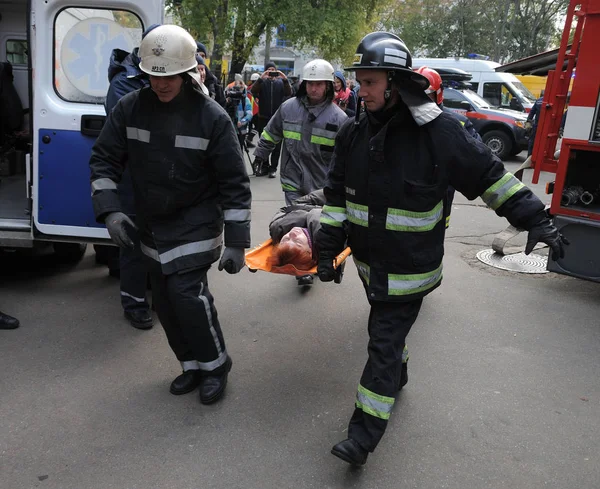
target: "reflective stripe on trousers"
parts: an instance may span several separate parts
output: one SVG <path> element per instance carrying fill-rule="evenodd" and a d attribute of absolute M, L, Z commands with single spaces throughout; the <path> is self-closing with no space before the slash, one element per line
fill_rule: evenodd
<path fill-rule="evenodd" d="M 422 299 L 408 302 L 393 302 L 371 301 L 368 329 L 369 333 L 368 358 L 361 377 L 356 399 L 354 413 L 350 421 L 348 431 L 349 437 L 355 440 L 368 451 L 374 450 L 384 433 L 399 389 L 403 359 L 408 360 L 408 349 L 405 350 L 406 337 L 417 317 L 422 303 Z"/>
<path fill-rule="evenodd" d="M 158 265 L 154 265 L 150 272 L 154 305 L 170 345 L 178 360 L 184 364 L 184 369 L 195 367 L 208 373 L 219 369 L 227 360 L 226 348 L 213 298 L 208 286 L 207 275 L 208 268 L 195 269 L 188 272 L 163 275 Z"/>

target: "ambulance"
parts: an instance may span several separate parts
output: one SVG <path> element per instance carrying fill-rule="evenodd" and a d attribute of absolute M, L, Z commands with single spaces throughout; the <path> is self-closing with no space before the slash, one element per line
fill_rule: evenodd
<path fill-rule="evenodd" d="M 91 199 L 89 161 L 91 148 L 105 121 L 104 102 L 108 87 L 107 73 L 112 49 L 119 48 L 129 52 L 140 43 L 142 32 L 151 24 L 163 22 L 164 5 L 162 0 L 1 0 L 0 5 L 0 101 L 0 188 L 0 249 L 12 249 L 51 246 L 56 253 L 67 259 L 77 261 L 83 255 L 87 243 L 109 243 L 109 236 L 104 226 L 95 222 Z"/>

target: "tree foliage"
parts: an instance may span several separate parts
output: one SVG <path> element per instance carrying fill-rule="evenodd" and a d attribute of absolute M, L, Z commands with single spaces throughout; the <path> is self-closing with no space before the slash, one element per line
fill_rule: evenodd
<path fill-rule="evenodd" d="M 169 6 L 178 17 L 181 25 L 190 31 L 200 41 L 211 41 L 213 48 L 211 59 L 211 69 L 216 72 L 224 51 L 231 50 L 232 54 L 231 78 L 233 72 L 240 71 L 266 29 L 284 24 L 286 28 L 286 39 L 298 47 L 309 47 L 316 50 L 319 56 L 332 61 L 349 61 L 360 39 L 375 26 L 383 10 L 392 0 L 370 0 L 363 2 L 347 2 L 343 0 L 171 0 Z"/>
<path fill-rule="evenodd" d="M 557 23 L 559 16 L 565 12 L 569 1 L 565 0 L 403 0 L 394 4 L 382 17 L 380 27 L 396 32 L 406 43 L 416 56 L 444 57 L 451 56 L 464 56 L 470 53 L 486 54 L 495 61 L 504 62 L 535 54 L 550 48 L 560 27 Z"/>

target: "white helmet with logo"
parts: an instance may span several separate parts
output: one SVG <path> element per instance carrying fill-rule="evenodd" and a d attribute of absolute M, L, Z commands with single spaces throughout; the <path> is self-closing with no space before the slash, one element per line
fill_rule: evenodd
<path fill-rule="evenodd" d="M 196 54 L 197 46 L 193 37 L 184 28 L 174 25 L 162 25 L 150 31 L 142 41 L 139 48 L 140 68 L 145 73 L 155 76 L 170 76 L 187 72 L 197 68 Z"/>
<path fill-rule="evenodd" d="M 334 69 L 332 65 L 325 60 L 321 59 L 316 59 L 306 64 L 303 69 L 303 81 L 327 81 L 334 82 Z"/>
<path fill-rule="evenodd" d="M 259 79 L 260 77 L 261 76 L 257 73 L 253 73 L 251 76 L 250 80 L 254 82 L 255 81 Z"/>

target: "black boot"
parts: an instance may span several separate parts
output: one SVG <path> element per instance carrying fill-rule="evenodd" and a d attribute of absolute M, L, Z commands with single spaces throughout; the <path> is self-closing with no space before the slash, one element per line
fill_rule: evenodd
<path fill-rule="evenodd" d="M 354 440 L 349 438 L 337 444 L 332 448 L 331 453 L 337 457 L 350 464 L 356 466 L 360 466 L 365 464 L 368 456 L 368 451 L 363 448 Z"/>
<path fill-rule="evenodd" d="M 305 276 L 300 276 L 296 277 L 298 287 L 299 286 L 309 286 L 313 285 L 313 276 L 311 275 L 303 275 Z"/>
<path fill-rule="evenodd" d="M 13 317 L 6 314 L 0 312 L 0 329 L 14 329 L 18 328 L 20 324 L 19 320 Z"/>
<path fill-rule="evenodd" d="M 141 309 L 137 309 L 130 311 L 124 311 L 124 316 L 130 323 L 134 327 L 138 329 L 145 330 L 153 328 L 153 321 L 151 312 L 149 310 Z"/>
<path fill-rule="evenodd" d="M 406 385 L 408 381 L 407 368 L 407 362 L 403 362 L 402 365 L 400 381 L 399 386 L 399 392 Z"/>
<path fill-rule="evenodd" d="M 188 393 L 194 390 L 201 384 L 202 380 L 202 375 L 200 370 L 187 370 L 180 375 L 174 379 L 170 386 L 170 392 L 175 395 L 180 395 Z"/>
<path fill-rule="evenodd" d="M 220 373 L 216 375 L 206 375 L 203 380 L 200 390 L 200 402 L 203 404 L 211 404 L 219 400 L 224 393 L 227 383 L 228 374 L 232 366 L 232 361 L 229 356 Z"/>

